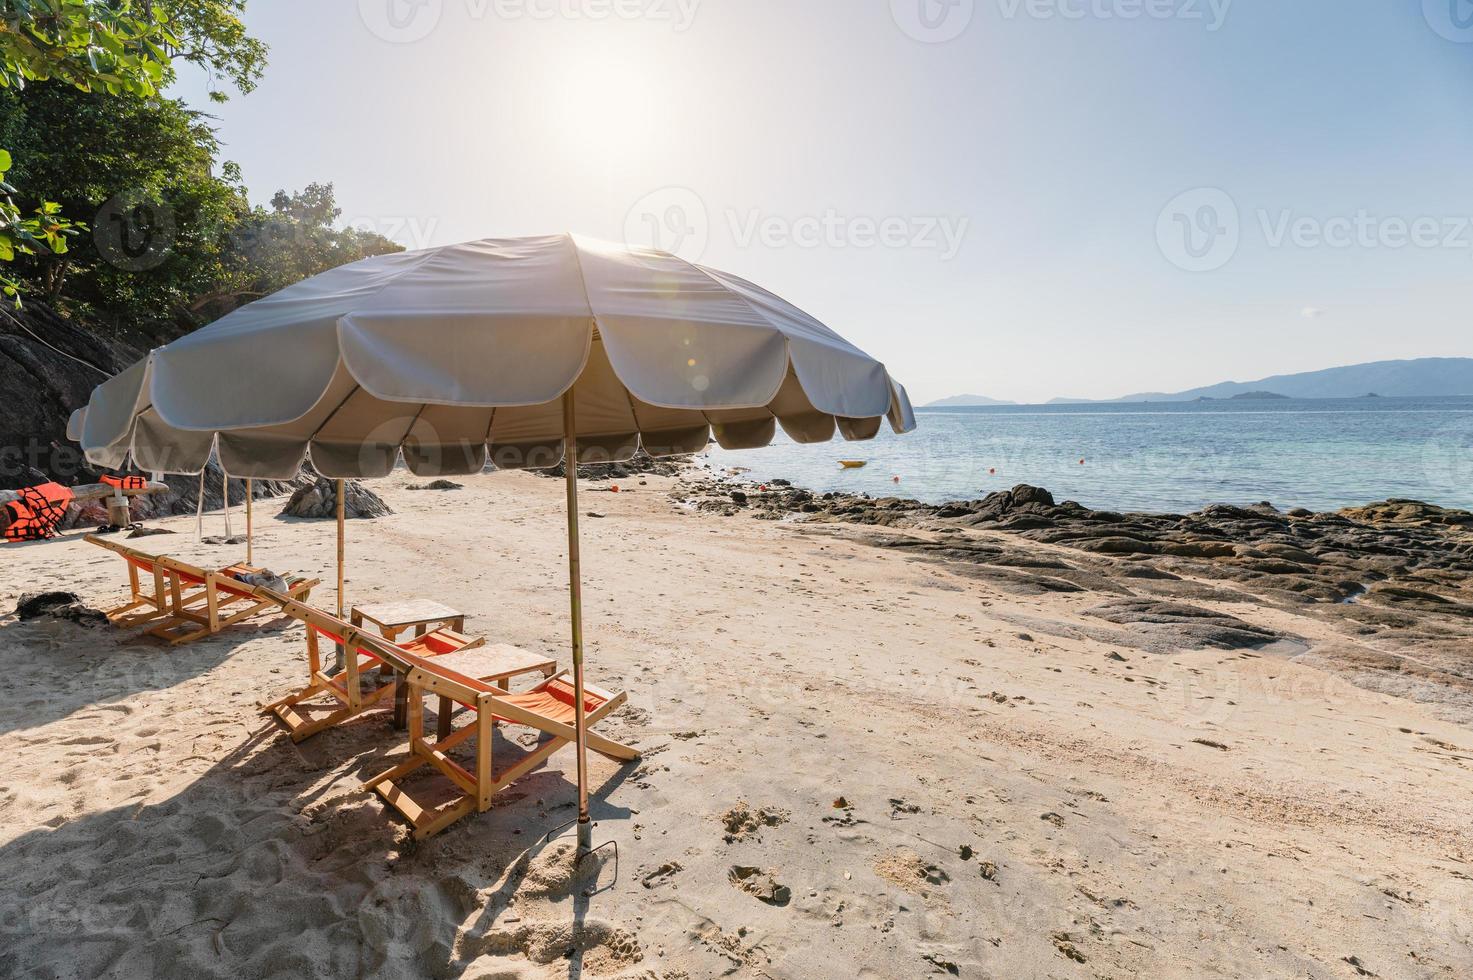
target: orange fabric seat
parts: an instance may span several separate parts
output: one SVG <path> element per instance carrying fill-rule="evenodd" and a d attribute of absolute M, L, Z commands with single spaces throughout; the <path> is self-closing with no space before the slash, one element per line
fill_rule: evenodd
<path fill-rule="evenodd" d="M 565 681 L 553 681 L 544 687 L 520 694 L 502 695 L 500 699 L 554 722 L 573 725 L 576 717 L 573 686 Z M 591 714 L 604 704 L 604 700 L 585 691 L 585 713 Z M 498 716 L 497 721 L 503 723 L 516 723 Z"/>
<path fill-rule="evenodd" d="M 488 811 L 495 795 L 546 761 L 553 753 L 575 741 L 576 703 L 573 680 L 567 672 L 549 678 L 533 689 L 514 695 L 425 659 L 406 655 L 410 758 L 364 783 L 411 823 L 416 840 L 429 837 L 470 813 Z M 584 696 L 586 748 L 623 763 L 639 758 L 639 750 L 596 733 L 592 728 L 626 702 L 626 696 L 585 685 Z M 423 697 L 428 692 L 439 696 L 442 706 L 453 701 L 470 709 L 476 716 L 473 723 L 453 732 L 445 725 L 433 743 L 426 740 L 423 723 Z M 493 764 L 493 734 L 496 724 L 520 725 L 541 733 L 536 744 L 507 768 L 497 771 Z M 448 801 L 417 799 L 400 781 L 423 766 L 431 766 L 448 779 L 457 795 Z M 453 748 L 473 739 L 476 759 L 471 767 L 464 766 L 446 754 Z"/>

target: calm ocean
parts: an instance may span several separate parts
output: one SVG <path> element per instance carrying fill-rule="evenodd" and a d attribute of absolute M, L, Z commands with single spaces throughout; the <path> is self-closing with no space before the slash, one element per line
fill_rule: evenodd
<path fill-rule="evenodd" d="M 886 427 L 874 442 L 798 446 L 781 435 L 770 449 L 736 452 L 711 450 L 713 467 L 749 467 L 752 481 L 781 478 L 817 491 L 839 490 L 937 501 L 975 498 L 1022 482 L 1047 487 L 1060 500 L 1071 499 L 1097 509 L 1186 512 L 1214 503 L 1248 504 L 1266 500 L 1282 508 L 1336 509 L 1394 496 L 1473 510 L 1473 397 L 1016 406 L 917 410 L 918 431 L 899 438 Z M 867 459 L 864 470 L 843 470 L 839 459 Z"/>

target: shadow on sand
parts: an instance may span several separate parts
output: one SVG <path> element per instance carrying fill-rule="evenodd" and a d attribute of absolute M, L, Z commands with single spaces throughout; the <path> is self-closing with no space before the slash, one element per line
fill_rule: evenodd
<path fill-rule="evenodd" d="M 70 789 L 106 784 L 105 795 L 128 803 L 71 819 L 59 817 L 0 846 L 0 976 L 408 976 L 457 977 L 481 957 L 505 958 L 509 975 L 529 961 L 578 978 L 590 956 L 618 964 L 633 942 L 626 930 L 591 918 L 586 877 L 570 872 L 571 836 L 545 841 L 544 835 L 576 813 L 576 788 L 561 770 L 540 768 L 500 795 L 492 811 L 467 818 L 429 841 L 415 842 L 359 782 L 404 758 L 403 735 L 389 729 L 384 712 L 373 712 L 298 745 L 242 704 L 235 720 L 222 749 L 191 757 L 174 747 L 171 764 L 118 752 L 118 743 L 100 734 L 70 754 L 57 780 Z M 100 696 L 117 698 L 200 674 L 231 652 L 224 642 L 180 657 L 159 657 L 151 671 L 130 671 L 131 653 L 103 650 L 118 674 L 106 682 L 80 680 L 37 709 L 53 720 Z M 595 820 L 622 821 L 631 813 L 606 801 L 634 768 L 630 763 L 594 789 Z M 0 784 L 0 814 L 10 825 L 29 824 L 26 799 Z M 503 758 L 525 750 L 523 729 L 498 729 L 496 750 Z M 90 675 L 98 664 L 58 664 L 58 674 Z M 559 752 L 550 763 L 571 770 L 572 752 Z M 34 713 L 22 712 L 27 728 L 40 722 Z M 168 738 L 168 718 L 160 718 L 161 737 Z M 542 914 L 525 915 L 529 899 Z"/>
<path fill-rule="evenodd" d="M 142 692 L 168 690 L 210 672 L 228 659 L 241 645 L 265 636 L 281 636 L 292 621 L 284 616 L 253 620 L 179 648 L 136 631 L 129 633 L 105 627 L 89 628 L 47 617 L 22 622 L 11 615 L 0 624 L 0 735 L 47 725 L 90 707 L 117 703 Z"/>

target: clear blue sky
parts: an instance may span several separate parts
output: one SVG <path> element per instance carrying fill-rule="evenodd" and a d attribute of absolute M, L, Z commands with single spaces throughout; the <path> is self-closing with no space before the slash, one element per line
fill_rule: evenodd
<path fill-rule="evenodd" d="M 615 240 L 652 238 L 652 219 L 665 245 L 778 290 L 886 362 L 920 402 L 964 391 L 1029 402 L 1057 396 L 1107 397 L 1387 358 L 1473 354 L 1473 179 L 1473 88 L 1473 3 L 1463 0 L 336 0 L 251 0 L 246 22 L 271 48 L 270 66 L 258 91 L 209 108 L 204 78 L 186 73 L 175 93 L 216 115 L 227 158 L 241 163 L 254 200 L 316 181 L 333 181 L 346 216 L 411 246 L 569 230 Z"/>

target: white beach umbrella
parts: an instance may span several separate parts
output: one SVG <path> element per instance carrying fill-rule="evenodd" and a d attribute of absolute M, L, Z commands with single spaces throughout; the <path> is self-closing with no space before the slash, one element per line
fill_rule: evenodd
<path fill-rule="evenodd" d="M 744 279 L 661 253 L 564 235 L 514 240 L 489 240 L 365 259 L 302 281 L 160 349 L 95 389 L 86 411 L 72 421 L 89 460 L 101 466 L 179 473 L 198 473 L 215 451 L 224 470 L 238 477 L 290 479 L 308 455 L 316 472 L 332 479 L 385 477 L 401 458 L 417 476 L 479 473 L 489 461 L 499 468 L 546 468 L 571 455 L 582 463 L 627 460 L 641 447 L 656 456 L 699 452 L 713 439 L 727 449 L 766 446 L 779 426 L 797 442 L 872 439 L 886 420 L 897 434 L 916 427 L 908 397 L 882 365 L 794 306 Z M 575 466 L 567 466 L 573 661 L 579 709 L 583 701 Z M 577 718 L 581 842 L 587 843 L 588 818 L 583 718 Z"/>

